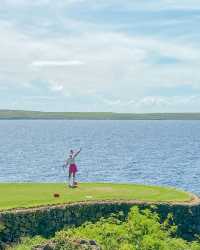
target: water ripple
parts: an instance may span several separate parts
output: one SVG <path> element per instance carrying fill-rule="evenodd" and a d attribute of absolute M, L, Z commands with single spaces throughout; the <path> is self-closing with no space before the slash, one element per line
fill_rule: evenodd
<path fill-rule="evenodd" d="M 0 182 L 55 182 L 66 181 L 67 177 L 67 172 L 63 172 L 62 166 L 63 162 L 71 148 L 77 149 L 81 146 L 83 150 L 77 162 L 79 167 L 78 177 L 80 181 L 121 182 L 140 183 L 173 186 L 185 189 L 200 194 L 200 186 L 198 181 L 200 174 L 200 121 L 55 121 L 47 121 L 43 120 L 33 121 L 0 121 Z"/>

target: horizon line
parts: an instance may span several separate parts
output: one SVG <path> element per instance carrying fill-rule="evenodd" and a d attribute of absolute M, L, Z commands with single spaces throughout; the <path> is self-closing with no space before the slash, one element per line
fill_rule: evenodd
<path fill-rule="evenodd" d="M 191 112 L 123 112 L 105 111 L 51 111 L 33 110 L 15 109 L 0 109 L 0 112 L 31 112 L 48 113 L 98 113 L 103 114 L 101 113 L 108 114 L 200 114 L 200 110 L 199 112 L 189 111 Z"/>

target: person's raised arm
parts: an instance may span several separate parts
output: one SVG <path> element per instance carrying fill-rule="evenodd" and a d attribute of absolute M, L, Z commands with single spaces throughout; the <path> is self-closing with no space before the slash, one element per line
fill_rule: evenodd
<path fill-rule="evenodd" d="M 80 148 L 81 149 L 74 154 L 74 158 L 80 153 L 82 149 Z"/>

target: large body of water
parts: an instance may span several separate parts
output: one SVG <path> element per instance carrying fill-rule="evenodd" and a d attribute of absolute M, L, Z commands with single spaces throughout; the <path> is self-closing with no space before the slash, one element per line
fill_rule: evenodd
<path fill-rule="evenodd" d="M 145 183 L 146 184 L 167 185 L 179 187 L 196 193 L 200 195 L 200 121 L 80 121 L 54 120 L 50 121 L 46 120 L 2 120 L 0 123 L 0 182 L 60 182 L 66 180 L 67 173 L 63 171 L 62 167 L 63 161 L 68 156 L 68 152 L 71 148 L 77 149 L 81 146 L 83 150 L 77 160 L 79 168 L 78 177 L 79 181 L 100 182 Z"/>

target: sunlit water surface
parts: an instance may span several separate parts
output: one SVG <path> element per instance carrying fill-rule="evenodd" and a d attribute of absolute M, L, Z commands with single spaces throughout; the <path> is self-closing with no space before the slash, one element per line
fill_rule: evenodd
<path fill-rule="evenodd" d="M 175 186 L 181 188 L 200 194 L 200 121 L 90 121 L 44 120 L 2 120 L 0 123 L 0 182 L 61 182 L 66 180 L 67 173 L 63 171 L 62 167 L 63 161 L 68 156 L 68 152 L 71 148 L 77 149 L 81 146 L 83 150 L 77 160 L 78 167 L 79 167 L 78 177 L 79 181 L 102 182 L 141 183 L 150 184 Z"/>

